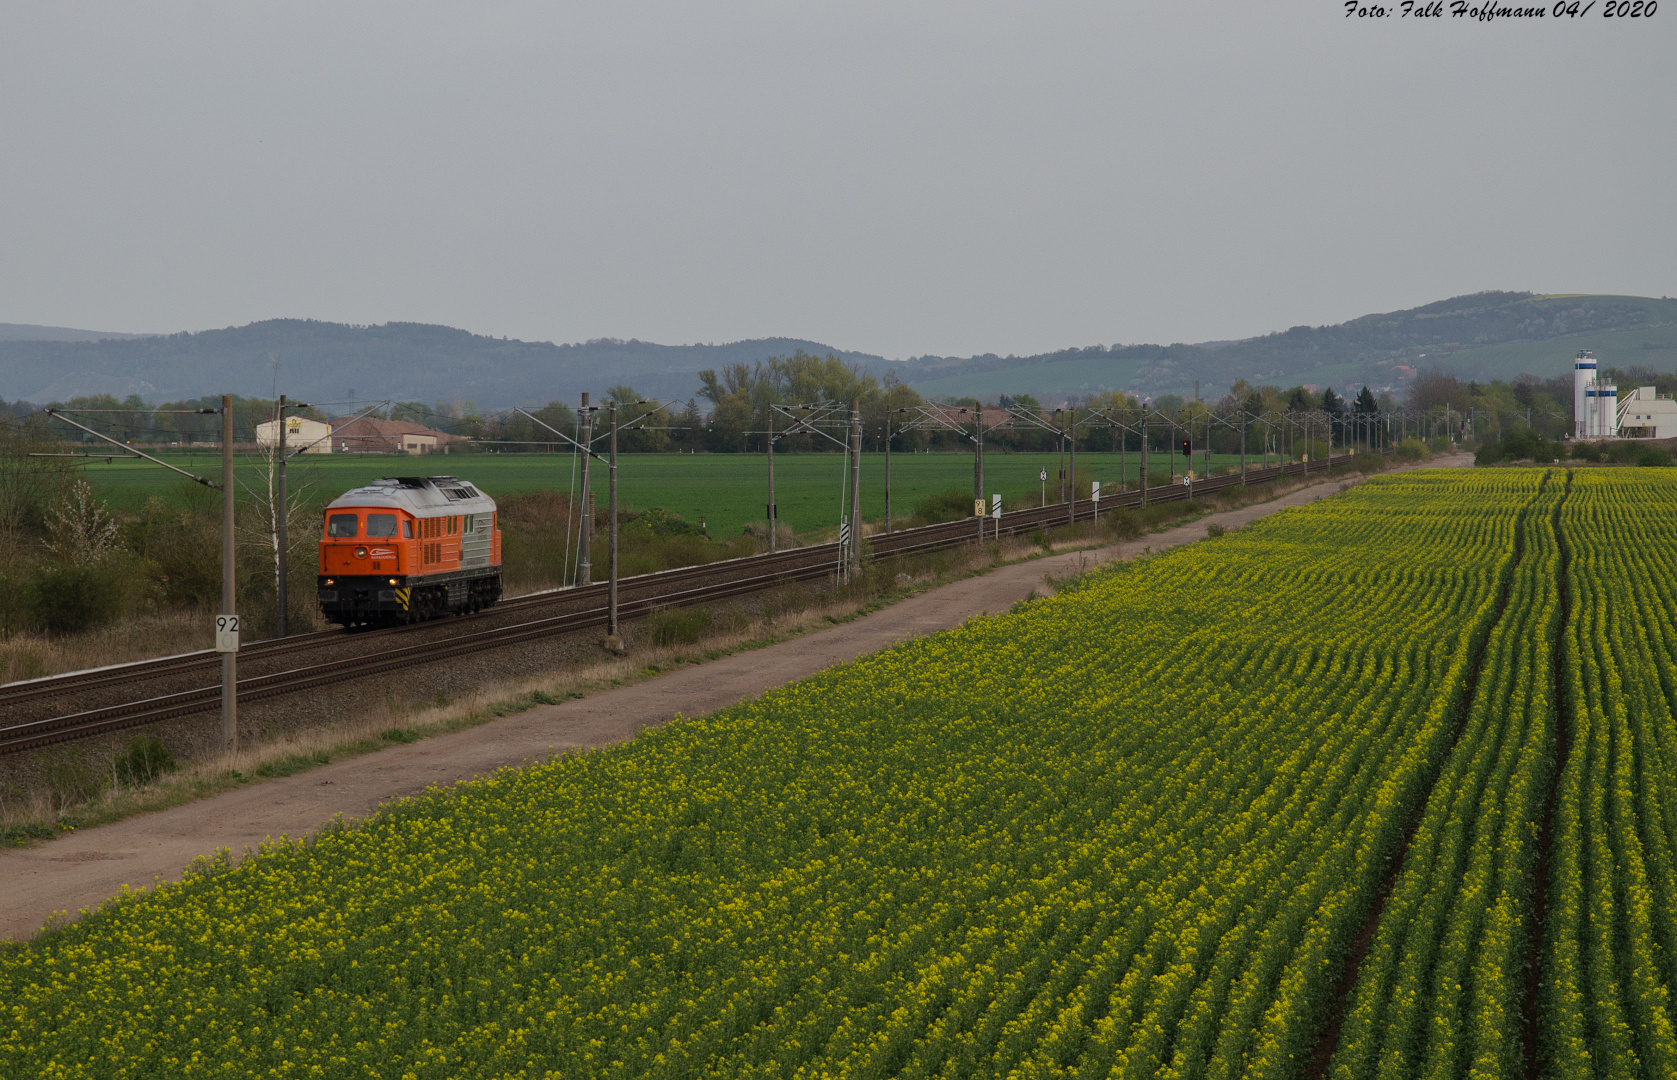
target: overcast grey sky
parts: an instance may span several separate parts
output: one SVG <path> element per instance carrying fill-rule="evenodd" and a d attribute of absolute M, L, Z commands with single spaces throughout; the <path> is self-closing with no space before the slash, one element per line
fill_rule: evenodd
<path fill-rule="evenodd" d="M 1677 0 L 1647 20 L 1547 19 L 1347 19 L 1339 2 L 859 3 L 22 3 L 0 5 L 0 321 L 135 331 L 198 330 L 284 315 L 359 323 L 410 319 L 541 341 L 625 336 L 676 344 L 787 334 L 887 355 L 1034 352 L 1073 344 L 1218 339 L 1341 320 L 1487 288 L 1677 295 Z"/>

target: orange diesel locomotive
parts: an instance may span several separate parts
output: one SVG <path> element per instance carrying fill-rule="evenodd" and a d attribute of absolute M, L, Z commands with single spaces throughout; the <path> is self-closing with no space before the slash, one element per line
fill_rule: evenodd
<path fill-rule="evenodd" d="M 383 478 L 341 496 L 326 507 L 324 536 L 320 543 L 318 597 L 323 617 L 342 626 L 411 622 L 447 613 L 475 611 L 493 604 L 501 596 L 501 539 L 494 500 L 454 476 Z"/>

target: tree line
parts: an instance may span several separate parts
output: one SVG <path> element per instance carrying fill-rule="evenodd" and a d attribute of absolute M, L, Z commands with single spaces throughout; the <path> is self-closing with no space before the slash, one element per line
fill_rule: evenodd
<path fill-rule="evenodd" d="M 790 356 L 702 370 L 700 394 L 684 403 L 647 402 L 631 385 L 615 385 L 593 404 L 617 401 L 622 452 L 762 452 L 773 429 L 778 452 L 837 452 L 835 444 L 814 434 L 783 435 L 790 421 L 782 411 L 817 402 L 859 403 L 866 449 L 880 450 L 889 425 L 892 450 L 963 449 L 969 445 L 965 433 L 909 426 L 927 399 L 889 373 L 880 378 L 831 354 L 819 357 L 800 351 Z M 1572 432 L 1572 375 L 1545 379 L 1525 374 L 1512 380 L 1472 381 L 1435 369 L 1421 372 L 1398 397 L 1364 388 L 1345 398 L 1334 391 L 1235 382 L 1224 397 L 1204 402 L 1166 394 L 1145 401 L 1121 390 L 1088 395 L 1074 402 L 1079 407 L 1139 416 L 1143 408 L 1174 419 L 1184 428 L 1204 429 L 1207 415 L 1310 413 L 1326 417 L 1336 443 L 1367 443 L 1381 418 L 1405 409 L 1409 414 L 1466 419 L 1476 438 L 1503 437 L 1523 429 L 1536 439 L 1556 441 Z M 558 400 L 528 411 L 486 410 L 473 401 L 457 397 L 439 402 L 397 401 L 376 409 L 371 415 L 408 422 L 476 442 L 499 452 L 542 452 L 563 447 L 553 430 L 575 437 L 580 429 L 576 405 Z M 53 404 L 68 411 L 98 410 L 90 424 L 121 440 L 157 446 L 219 444 L 222 418 L 193 411 L 220 409 L 219 394 L 152 404 L 133 394 L 121 400 L 107 393 Z M 1001 453 L 1055 450 L 1060 437 L 1040 426 L 1024 424 L 988 431 L 986 448 Z M 1023 410 L 1054 427 L 1065 419 L 1030 394 L 940 399 L 939 405 Z M 233 396 L 235 441 L 254 442 L 256 425 L 274 418 L 273 399 Z M 1140 435 L 1084 424 L 1075 432 L 1079 450 L 1140 450 Z M 1677 392 L 1677 374 L 1634 367 L 1602 370 L 1623 388 L 1653 384 L 1660 393 Z M 1213 451 L 1239 453 L 1241 438 L 1235 426 L 1209 423 Z M 16 421 L 39 411 L 33 403 L 0 401 L 0 421 Z M 1166 423 L 1147 437 L 1152 451 L 1167 450 L 1176 436 Z M 51 433 L 62 441 L 95 443 L 93 438 L 62 427 Z M 332 417 L 311 406 L 290 412 L 324 422 Z M 1258 451 L 1264 435 L 1248 428 L 1247 450 Z"/>

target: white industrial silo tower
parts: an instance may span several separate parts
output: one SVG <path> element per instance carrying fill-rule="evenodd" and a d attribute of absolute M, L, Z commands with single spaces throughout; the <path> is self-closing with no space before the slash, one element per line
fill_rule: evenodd
<path fill-rule="evenodd" d="M 1605 383 L 1598 378 L 1596 361 L 1589 350 L 1579 351 L 1574 367 L 1575 393 L 1575 438 L 1586 440 L 1617 438 L 1617 389 L 1615 384 Z"/>

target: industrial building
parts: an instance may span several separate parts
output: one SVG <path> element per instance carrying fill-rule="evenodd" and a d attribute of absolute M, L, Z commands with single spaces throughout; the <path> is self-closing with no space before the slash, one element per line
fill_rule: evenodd
<path fill-rule="evenodd" d="M 1628 439 L 1653 439 L 1677 437 L 1677 401 L 1670 395 L 1658 395 L 1653 385 L 1634 388 L 1618 405 L 1617 418 L 1617 436 Z"/>
<path fill-rule="evenodd" d="M 1574 367 L 1575 385 L 1575 426 L 1574 437 L 1581 440 L 1618 439 L 1618 420 L 1619 414 L 1616 385 L 1604 382 L 1598 378 L 1596 361 L 1589 350 L 1579 351 Z"/>
<path fill-rule="evenodd" d="M 1623 439 L 1662 439 L 1677 438 L 1677 402 L 1672 395 L 1659 395 L 1655 386 L 1641 386 L 1631 390 L 1623 400 L 1619 400 L 1617 386 L 1600 378 L 1592 351 L 1579 351 L 1574 366 L 1575 400 L 1575 421 L 1574 438 L 1582 440 Z"/>

